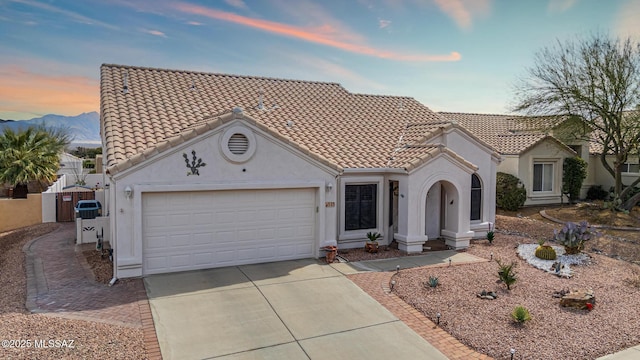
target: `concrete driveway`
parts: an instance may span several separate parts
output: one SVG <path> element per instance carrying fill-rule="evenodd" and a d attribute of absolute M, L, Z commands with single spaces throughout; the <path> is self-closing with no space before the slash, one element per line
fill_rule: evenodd
<path fill-rule="evenodd" d="M 164 359 L 339 359 L 445 359 L 447 358 L 358 287 L 329 265 L 319 264 L 315 259 L 281 262 L 158 275 L 144 278 L 162 354 Z"/>

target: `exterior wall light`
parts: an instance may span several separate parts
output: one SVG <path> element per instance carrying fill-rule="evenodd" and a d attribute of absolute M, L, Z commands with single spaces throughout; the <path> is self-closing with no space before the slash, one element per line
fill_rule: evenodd
<path fill-rule="evenodd" d="M 131 187 L 130 186 L 126 186 L 125 190 L 124 188 L 124 193 L 126 198 L 129 199 L 132 197 L 133 191 Z"/>
<path fill-rule="evenodd" d="M 326 191 L 329 192 L 333 189 L 333 184 L 331 183 L 327 183 L 325 187 Z"/>

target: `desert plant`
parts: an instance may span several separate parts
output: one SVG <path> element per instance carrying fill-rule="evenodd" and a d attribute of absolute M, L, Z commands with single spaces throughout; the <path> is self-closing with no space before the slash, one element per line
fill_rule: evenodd
<path fill-rule="evenodd" d="M 567 195 L 570 204 L 573 204 L 579 197 L 583 182 L 587 175 L 587 162 L 579 157 L 574 157 L 572 158 L 565 158 L 563 165 L 563 176 L 562 193 Z"/>
<path fill-rule="evenodd" d="M 520 324 L 524 324 L 527 321 L 531 320 L 531 316 L 529 312 L 525 307 L 521 306 L 516 306 L 512 312 L 511 315 L 514 321 Z"/>
<path fill-rule="evenodd" d="M 507 173 L 499 172 L 498 171 L 496 179 L 496 205 L 500 208 L 511 211 L 515 211 L 522 207 L 526 200 L 526 189 L 518 177 Z"/>
<path fill-rule="evenodd" d="M 489 223 L 489 229 L 486 236 L 487 236 L 487 240 L 488 240 L 491 245 L 493 241 L 495 236 L 495 232 L 494 234 L 492 223 Z"/>
<path fill-rule="evenodd" d="M 368 232 L 366 235 L 369 241 L 372 242 L 377 242 L 377 241 L 382 235 L 377 232 Z"/>
<path fill-rule="evenodd" d="M 546 245 L 540 245 L 536 248 L 535 252 L 535 256 L 541 259 L 548 260 L 554 260 L 558 257 L 553 247 Z"/>
<path fill-rule="evenodd" d="M 509 264 L 503 264 L 500 259 L 495 259 L 499 267 L 498 276 L 501 282 L 505 283 L 507 290 L 510 290 L 510 286 L 514 284 L 517 280 L 515 271 L 514 270 L 516 263 L 512 262 Z"/>
<path fill-rule="evenodd" d="M 571 222 L 567 222 L 560 231 L 554 229 L 554 239 L 561 245 L 565 247 L 567 254 L 575 254 L 580 252 L 583 248 L 585 242 L 595 237 L 599 236 L 599 233 L 593 230 L 586 221 L 583 221 L 578 224 Z"/>
<path fill-rule="evenodd" d="M 430 276 L 428 281 L 429 287 L 435 288 L 436 287 L 439 285 L 439 281 L 438 277 Z"/>

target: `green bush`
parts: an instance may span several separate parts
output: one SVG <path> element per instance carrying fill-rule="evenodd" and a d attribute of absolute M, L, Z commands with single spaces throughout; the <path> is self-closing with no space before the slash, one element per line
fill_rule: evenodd
<path fill-rule="evenodd" d="M 573 204 L 579 197 L 583 182 L 587 175 L 587 163 L 582 159 L 578 157 L 571 158 L 565 158 L 563 165 L 563 178 L 562 193 L 567 195 L 570 204 Z"/>
<path fill-rule="evenodd" d="M 587 199 L 590 200 L 606 200 L 609 196 L 609 192 L 603 189 L 601 185 L 592 185 L 588 190 L 587 195 Z"/>
<path fill-rule="evenodd" d="M 496 206 L 505 210 L 511 211 L 515 211 L 522 207 L 526 200 L 526 190 L 520 179 L 513 175 L 501 172 L 498 171 L 496 181 Z"/>

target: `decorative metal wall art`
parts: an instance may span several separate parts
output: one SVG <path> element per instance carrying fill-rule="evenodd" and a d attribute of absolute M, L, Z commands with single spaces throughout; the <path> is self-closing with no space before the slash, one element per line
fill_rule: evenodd
<path fill-rule="evenodd" d="M 198 168 L 206 166 L 206 163 L 202 162 L 202 159 L 197 157 L 196 155 L 196 151 L 192 149 L 191 153 L 192 155 L 192 159 L 190 163 L 187 153 L 183 153 L 184 161 L 185 159 L 186 167 L 191 171 L 187 172 L 187 176 L 194 175 L 200 176 Z"/>

